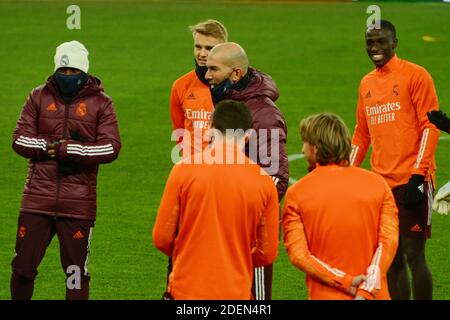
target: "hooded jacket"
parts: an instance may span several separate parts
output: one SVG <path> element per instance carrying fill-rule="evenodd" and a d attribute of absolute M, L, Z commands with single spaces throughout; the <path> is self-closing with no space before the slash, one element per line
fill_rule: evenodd
<path fill-rule="evenodd" d="M 246 103 L 252 114 L 253 119 L 252 126 L 256 134 L 250 137 L 250 141 L 257 137 L 258 145 L 257 150 L 252 150 L 248 147 L 251 143 L 246 146 L 246 154 L 253 160 L 266 170 L 269 175 L 271 175 L 276 185 L 280 202 L 286 192 L 289 180 L 288 159 L 285 145 L 287 138 L 287 128 L 284 117 L 281 112 L 275 104 L 279 96 L 278 88 L 272 78 L 268 75 L 252 68 L 249 68 L 247 75 L 231 88 L 226 94 L 226 98 Z M 276 152 L 275 136 L 270 133 L 265 134 L 259 129 L 279 129 L 274 133 L 278 135 L 278 152 Z M 272 152 L 272 147 L 274 147 L 275 152 Z"/>
<path fill-rule="evenodd" d="M 65 103 L 58 93 L 56 82 L 51 75 L 45 85 L 33 89 L 26 101 L 14 131 L 12 146 L 15 152 L 29 160 L 28 171 L 20 210 L 21 212 L 90 220 L 96 220 L 96 189 L 98 164 L 111 162 L 117 158 L 121 147 L 118 126 L 112 100 L 104 92 L 99 79 L 90 75 L 85 85 L 71 103 Z M 48 144 L 61 140 L 65 140 L 57 145 L 55 158 L 50 158 L 48 154 Z"/>

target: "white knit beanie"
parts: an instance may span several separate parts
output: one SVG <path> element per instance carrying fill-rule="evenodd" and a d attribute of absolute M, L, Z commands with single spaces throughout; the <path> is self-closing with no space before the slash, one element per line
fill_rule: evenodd
<path fill-rule="evenodd" d="M 54 57 L 55 67 L 55 71 L 60 68 L 68 67 L 77 69 L 87 73 L 89 68 L 88 52 L 84 45 L 79 42 L 74 40 L 74 41 L 67 42 L 63 43 L 56 48 L 56 52 Z"/>

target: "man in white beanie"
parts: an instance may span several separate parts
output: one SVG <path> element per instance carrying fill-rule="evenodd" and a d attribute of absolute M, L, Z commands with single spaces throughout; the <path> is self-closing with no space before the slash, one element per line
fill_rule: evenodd
<path fill-rule="evenodd" d="M 96 189 L 98 166 L 102 163 L 109 163 L 117 158 L 121 147 L 118 126 L 112 100 L 104 92 L 100 80 L 89 74 L 88 50 L 78 40 L 64 43 L 57 47 L 55 57 L 55 72 L 50 76 L 45 84 L 32 90 L 24 106 L 14 131 L 12 146 L 15 152 L 29 160 L 28 173 L 21 204 L 15 250 L 16 252 L 12 262 L 11 299 L 31 299 L 38 267 L 55 233 L 60 241 L 61 262 L 66 276 L 66 299 L 89 299 L 89 284 L 88 261 L 90 242 L 96 216 Z"/>
<path fill-rule="evenodd" d="M 84 45 L 77 41 L 72 41 L 70 42 L 66 42 L 57 47 L 54 59 L 55 65 L 55 72 L 54 77 L 62 98 L 66 100 L 70 101 L 86 83 L 88 76 L 89 63 L 88 58 L 88 52 Z"/>

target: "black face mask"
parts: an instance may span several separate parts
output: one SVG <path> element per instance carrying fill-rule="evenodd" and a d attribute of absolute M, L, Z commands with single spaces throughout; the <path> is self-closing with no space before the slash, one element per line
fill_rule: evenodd
<path fill-rule="evenodd" d="M 228 79 L 226 79 L 219 84 L 214 86 L 213 88 L 210 88 L 211 93 L 214 104 L 218 103 L 226 97 L 226 94 L 229 89 L 233 87 L 233 83 Z"/>
<path fill-rule="evenodd" d="M 87 82 L 88 78 L 87 74 L 83 72 L 76 74 L 66 75 L 59 72 L 55 72 L 54 77 L 61 95 L 65 100 L 69 100 L 74 98 L 85 84 Z"/>

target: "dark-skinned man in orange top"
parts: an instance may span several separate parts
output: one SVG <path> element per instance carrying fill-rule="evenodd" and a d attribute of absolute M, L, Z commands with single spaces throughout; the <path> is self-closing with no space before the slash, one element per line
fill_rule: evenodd
<path fill-rule="evenodd" d="M 392 190 L 399 210 L 400 232 L 399 248 L 388 274 L 389 290 L 393 299 L 410 299 L 411 289 L 407 271 L 408 265 L 411 271 L 413 295 L 414 299 L 432 299 L 432 277 L 425 258 L 425 242 L 431 235 L 431 218 L 436 166 L 434 156 L 438 141 L 439 131 L 427 118 L 427 112 L 439 109 L 437 96 L 431 76 L 423 67 L 399 58 L 395 53 L 398 42 L 395 28 L 392 23 L 381 19 L 379 28 L 371 27 L 366 30 L 365 36 L 367 53 L 376 68 L 363 78 L 360 85 L 357 112 L 357 122 L 352 140 L 353 148 L 351 158 L 351 164 L 358 166 L 362 163 L 370 145 L 372 146 L 371 169 L 385 178 Z"/>

